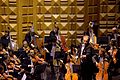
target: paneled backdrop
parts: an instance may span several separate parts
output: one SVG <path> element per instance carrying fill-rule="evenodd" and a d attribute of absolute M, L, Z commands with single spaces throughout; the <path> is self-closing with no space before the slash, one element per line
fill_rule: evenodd
<path fill-rule="evenodd" d="M 35 30 L 35 32 L 41 36 L 43 38 L 48 35 L 54 26 L 54 22 L 57 22 L 57 25 L 60 29 L 61 35 L 65 36 L 67 43 L 68 47 L 69 46 L 72 44 L 76 44 L 76 45 L 80 43 L 81 36 L 82 36 L 84 31 L 88 28 L 89 21 L 94 21 L 96 26 L 95 27 L 98 33 L 98 36 L 103 35 L 101 34 L 111 32 L 111 29 L 112 27 L 117 25 L 118 24 L 118 20 L 120 17 L 120 0 L 0 0 L 0 35 L 1 37 L 4 33 L 4 31 L 8 29 L 9 26 L 11 34 L 11 35 L 14 40 L 16 40 L 20 47 L 22 44 L 22 40 L 23 40 L 25 35 L 29 30 L 30 27 L 33 26 Z"/>

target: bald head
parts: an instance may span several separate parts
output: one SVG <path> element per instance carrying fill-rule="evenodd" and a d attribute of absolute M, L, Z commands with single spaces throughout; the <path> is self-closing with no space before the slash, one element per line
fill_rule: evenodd
<path fill-rule="evenodd" d="M 86 35 L 84 36 L 83 37 L 83 43 L 86 44 L 89 42 L 89 37 L 90 36 Z"/>

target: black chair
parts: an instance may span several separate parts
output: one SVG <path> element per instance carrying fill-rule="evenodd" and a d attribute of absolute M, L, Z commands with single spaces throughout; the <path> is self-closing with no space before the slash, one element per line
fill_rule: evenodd
<path fill-rule="evenodd" d="M 101 36 L 103 37 L 98 37 L 97 43 L 100 44 L 108 44 L 109 42 L 109 40 L 107 36 Z"/>

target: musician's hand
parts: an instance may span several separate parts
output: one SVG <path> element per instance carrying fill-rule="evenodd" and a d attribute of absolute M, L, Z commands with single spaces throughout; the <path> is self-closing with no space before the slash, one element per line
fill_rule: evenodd
<path fill-rule="evenodd" d="M 30 46 L 34 48 L 36 46 L 34 44 L 30 44 L 32 45 Z"/>
<path fill-rule="evenodd" d="M 112 50 L 108 50 L 109 53 L 112 53 Z"/>
<path fill-rule="evenodd" d="M 38 38 L 40 37 L 37 35 L 33 35 Z"/>
<path fill-rule="evenodd" d="M 33 65 L 29 65 L 27 66 L 33 68 L 35 66 Z"/>
<path fill-rule="evenodd" d="M 98 62 L 96 62 L 96 66 L 98 66 Z"/>
<path fill-rule="evenodd" d="M 82 58 L 86 58 L 86 55 L 82 55 Z"/>

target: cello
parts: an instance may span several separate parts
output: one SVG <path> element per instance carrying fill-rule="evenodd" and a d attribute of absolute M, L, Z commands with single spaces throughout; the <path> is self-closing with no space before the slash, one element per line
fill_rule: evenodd
<path fill-rule="evenodd" d="M 65 80 L 78 80 L 78 76 L 76 72 L 75 74 L 73 71 L 73 67 L 72 67 L 74 63 L 72 61 L 70 58 L 70 55 L 68 55 L 67 58 L 68 61 L 65 65 L 67 71 L 65 75 Z M 70 59 L 70 63 L 69 61 Z"/>
<path fill-rule="evenodd" d="M 108 62 L 108 59 L 105 57 L 106 54 L 105 54 L 105 50 L 102 48 L 99 50 L 99 56 L 101 56 L 101 57 L 99 57 L 99 62 L 98 63 L 96 62 L 96 65 L 98 67 L 99 70 L 98 73 L 96 74 L 96 80 L 108 80 L 108 72 L 107 71 L 109 66 L 109 62 Z M 102 56 L 101 55 L 102 55 Z"/>

